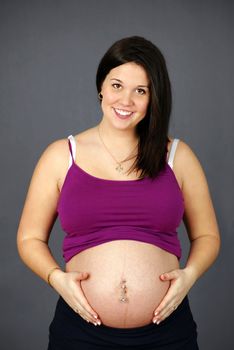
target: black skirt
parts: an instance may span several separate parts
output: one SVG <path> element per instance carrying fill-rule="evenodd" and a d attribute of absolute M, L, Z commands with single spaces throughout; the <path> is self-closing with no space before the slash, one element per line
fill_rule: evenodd
<path fill-rule="evenodd" d="M 117 350 L 121 349 L 150 350 L 198 350 L 197 339 L 197 327 L 192 315 L 187 296 L 174 312 L 167 318 L 158 325 L 151 323 L 144 326 L 133 328 L 114 328 L 104 325 L 96 326 L 86 321 L 78 314 L 74 312 L 64 300 L 60 297 L 57 303 L 54 317 L 49 328 L 49 341 L 48 350 L 91 350 L 112 349 Z"/>

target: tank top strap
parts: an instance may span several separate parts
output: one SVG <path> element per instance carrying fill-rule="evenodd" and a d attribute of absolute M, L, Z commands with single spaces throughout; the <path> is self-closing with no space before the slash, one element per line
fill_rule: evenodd
<path fill-rule="evenodd" d="M 172 143 L 168 159 L 168 162 L 169 166 L 173 169 L 173 163 L 176 150 L 179 140 L 180 139 L 175 138 Z"/>
<path fill-rule="evenodd" d="M 76 142 L 74 137 L 72 136 L 74 135 L 69 135 L 68 138 L 69 148 L 70 152 L 69 163 L 69 169 L 73 162 L 74 164 L 76 157 Z"/>

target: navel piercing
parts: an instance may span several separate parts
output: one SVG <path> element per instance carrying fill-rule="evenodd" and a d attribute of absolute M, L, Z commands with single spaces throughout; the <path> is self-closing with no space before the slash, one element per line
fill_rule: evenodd
<path fill-rule="evenodd" d="M 122 302 L 128 302 L 128 298 L 126 297 L 127 289 L 126 284 L 126 280 L 122 280 L 120 284 L 121 290 L 121 295 L 119 300 Z"/>

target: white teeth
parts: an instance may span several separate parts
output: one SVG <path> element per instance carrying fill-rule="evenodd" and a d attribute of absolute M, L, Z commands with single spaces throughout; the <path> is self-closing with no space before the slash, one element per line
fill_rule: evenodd
<path fill-rule="evenodd" d="M 118 111 L 116 112 L 122 115 L 129 115 L 133 113 L 131 112 L 125 111 L 117 109 L 114 110 Z"/>

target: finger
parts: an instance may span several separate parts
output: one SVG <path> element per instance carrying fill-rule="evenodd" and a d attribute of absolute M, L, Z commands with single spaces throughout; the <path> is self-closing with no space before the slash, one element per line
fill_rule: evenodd
<path fill-rule="evenodd" d="M 155 318 L 154 316 L 153 323 L 154 321 L 158 324 L 166 318 L 176 310 L 179 304 L 179 302 L 176 303 L 174 302 L 172 303 L 162 310 L 160 314 L 158 314 Z"/>
<path fill-rule="evenodd" d="M 163 281 L 167 281 L 172 280 L 178 278 L 178 270 L 172 270 L 174 271 L 167 272 L 160 275 L 160 279 Z"/>
<path fill-rule="evenodd" d="M 90 315 L 92 317 L 94 317 L 94 319 L 97 319 L 98 317 L 97 313 L 94 311 L 88 303 L 87 299 L 84 297 L 83 290 L 79 297 L 79 301 L 83 309 L 87 311 Z M 77 279 L 80 281 L 88 278 L 89 274 L 88 272 L 81 272 L 79 273 L 78 274 Z M 81 289 L 81 284 L 80 287 Z"/>
<path fill-rule="evenodd" d="M 90 320 L 86 317 L 84 315 L 76 306 L 74 309 L 74 311 L 77 313 L 88 322 L 90 322 Z"/>
<path fill-rule="evenodd" d="M 170 309 L 169 304 L 164 304 L 162 305 L 161 305 L 155 310 L 154 315 L 154 319 L 152 320 L 161 321 L 164 316 L 168 311 Z"/>
<path fill-rule="evenodd" d="M 97 314 L 89 304 L 83 293 L 81 286 L 80 285 L 79 296 L 77 296 L 77 308 L 83 316 L 92 322 L 95 322 L 100 321 L 99 318 Z M 79 278 L 81 277 L 82 278 L 81 274 L 79 277 Z"/>
<path fill-rule="evenodd" d="M 94 324 L 96 327 L 96 325 L 100 325 L 101 323 L 101 321 L 97 318 L 98 319 L 93 318 L 88 314 L 90 313 L 87 313 L 86 309 L 80 305 L 79 304 L 79 309 L 78 307 L 74 308 L 74 311 L 77 313 L 84 319 L 88 322 L 90 322 Z"/>
<path fill-rule="evenodd" d="M 89 321 L 93 323 L 99 321 L 100 321 L 98 316 L 95 311 L 91 308 L 84 296 L 80 295 L 79 299 L 77 299 L 76 305 L 74 309 L 77 312 L 84 318 L 88 319 Z"/>
<path fill-rule="evenodd" d="M 79 300 L 79 302 L 83 310 L 85 311 L 86 315 L 90 317 L 95 320 L 96 319 L 98 319 L 98 315 L 97 314 L 92 308 L 87 301 L 87 300 L 82 294 Z"/>
<path fill-rule="evenodd" d="M 166 295 L 156 309 L 154 313 L 155 315 L 156 316 L 160 314 L 166 310 L 170 305 L 175 305 L 175 296 L 172 290 L 169 289 L 169 290 Z"/>
<path fill-rule="evenodd" d="M 83 319 L 89 323 L 92 322 L 90 323 L 94 323 L 94 321 L 92 321 L 89 319 L 81 312 L 76 308 L 74 310 L 78 315 L 79 313 L 79 316 L 83 318 Z"/>
<path fill-rule="evenodd" d="M 99 318 L 98 316 L 89 305 L 86 301 L 83 305 L 83 303 L 80 303 L 80 308 L 79 306 L 80 311 L 83 315 L 89 319 L 90 319 L 91 322 L 95 322 L 100 319 Z"/>
<path fill-rule="evenodd" d="M 89 273 L 87 272 L 78 272 L 77 277 L 78 280 L 83 280 L 88 278 L 89 277 Z"/>
<path fill-rule="evenodd" d="M 165 311 L 161 316 L 160 321 L 161 322 L 163 321 L 168 317 L 175 311 L 178 306 L 176 305 L 170 307 L 166 310 Z"/>

